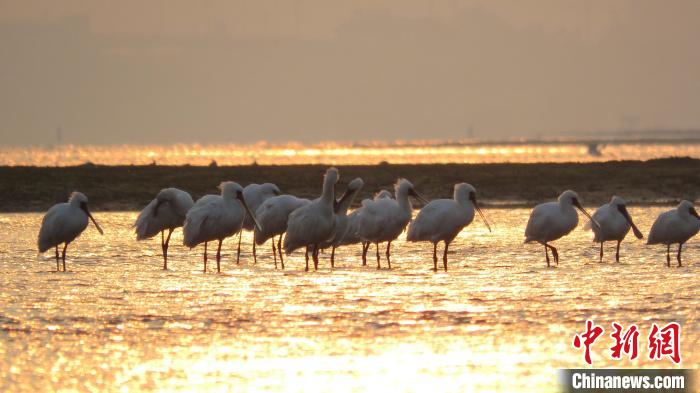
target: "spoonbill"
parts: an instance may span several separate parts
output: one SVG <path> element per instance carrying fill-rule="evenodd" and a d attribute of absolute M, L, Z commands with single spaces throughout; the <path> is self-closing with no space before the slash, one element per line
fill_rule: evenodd
<path fill-rule="evenodd" d="M 348 220 L 347 229 L 344 235 L 338 244 L 338 248 L 340 246 L 361 243 L 363 252 L 362 257 L 364 267 L 366 264 L 366 255 L 370 243 L 362 241 L 360 238 L 359 231 L 360 215 L 363 207 L 356 208 L 348 216 Z M 374 199 L 392 198 L 392 194 L 387 190 L 382 190 L 374 195 Z M 370 199 L 364 199 L 363 201 L 370 201 Z"/>
<path fill-rule="evenodd" d="M 348 185 L 346 190 L 340 199 L 338 200 L 335 212 L 335 230 L 333 236 L 319 245 L 320 249 L 324 249 L 330 247 L 332 248 L 330 260 L 332 269 L 334 266 L 334 261 L 335 251 L 348 230 L 349 222 L 347 211 L 356 196 L 365 184 L 361 178 L 354 178 Z"/>
<path fill-rule="evenodd" d="M 447 272 L 447 255 L 449 245 L 464 227 L 468 226 L 474 220 L 475 210 L 479 213 L 487 228 L 491 231 L 490 226 L 477 203 L 476 190 L 473 186 L 467 183 L 459 183 L 454 186 L 453 199 L 441 199 L 433 200 L 420 210 L 415 220 L 410 223 L 407 234 L 407 240 L 412 242 L 423 241 L 429 241 L 433 243 L 433 253 L 434 271 L 437 271 L 437 245 L 441 240 L 446 245 L 443 254 L 443 267 Z"/>
<path fill-rule="evenodd" d="M 599 223 L 600 227 L 591 224 L 591 220 L 587 222 L 584 227 L 590 229 L 594 232 L 594 242 L 600 243 L 600 263 L 603 259 L 603 243 L 606 241 L 617 241 L 616 254 L 616 262 L 619 262 L 620 243 L 626 237 L 631 227 L 635 236 L 640 240 L 644 237 L 634 223 L 626 208 L 626 202 L 621 197 L 613 196 L 610 202 L 598 208 L 594 213 L 592 217 Z"/>
<path fill-rule="evenodd" d="M 253 183 L 246 186 L 243 191 L 243 196 L 251 211 L 256 212 L 258 208 L 265 200 L 275 196 L 281 195 L 281 191 L 275 184 L 269 183 L 259 184 Z M 251 231 L 254 231 L 255 226 L 251 216 L 246 215 L 243 222 L 243 229 Z M 257 262 L 255 232 L 254 233 L 252 252 L 255 264 Z M 240 231 L 237 252 L 237 263 L 239 262 L 241 247 L 241 239 L 242 231 Z"/>
<path fill-rule="evenodd" d="M 377 268 L 380 269 L 379 243 L 388 242 L 386 252 L 386 256 L 389 268 L 391 268 L 390 253 L 391 242 L 399 236 L 411 219 L 412 213 L 412 206 L 408 197 L 411 196 L 426 204 L 426 200 L 416 192 L 413 185 L 407 179 L 399 179 L 395 186 L 395 199 L 381 198 L 374 200 L 363 200 L 362 210 L 360 214 L 359 234 L 361 239 L 367 242 L 374 243 L 377 247 L 376 255 L 377 261 Z"/>
<path fill-rule="evenodd" d="M 284 269 L 284 262 L 282 254 L 282 236 L 287 230 L 287 225 L 290 214 L 295 210 L 310 203 L 310 200 L 296 197 L 291 195 L 280 195 L 265 200 L 258 208 L 255 215 L 263 228 L 255 228 L 255 242 L 259 245 L 264 244 L 268 239 L 272 238 L 272 245 L 275 268 L 277 268 L 277 255 L 278 252 L 282 269 Z M 274 236 L 278 236 L 276 248 Z"/>
<path fill-rule="evenodd" d="M 647 245 L 659 244 L 663 244 L 667 246 L 667 266 L 670 267 L 670 244 L 678 244 L 677 261 L 679 267 L 682 266 L 681 259 L 681 252 L 683 244 L 700 231 L 700 218 L 691 201 L 684 200 L 679 203 L 677 208 L 660 214 L 653 224 L 648 237 Z"/>
<path fill-rule="evenodd" d="M 207 256 L 207 242 L 218 240 L 216 259 L 217 265 L 217 272 L 220 272 L 220 252 L 223 239 L 236 234 L 241 230 L 245 213 L 250 214 L 256 226 L 261 227 L 255 216 L 250 210 L 243 196 L 243 188 L 235 182 L 228 181 L 220 184 L 221 195 L 206 195 L 196 201 L 193 207 L 187 212 L 183 228 L 184 236 L 184 245 L 188 247 L 193 248 L 199 244 L 204 243 L 204 270 L 206 274 Z"/>
<path fill-rule="evenodd" d="M 71 194 L 67 203 L 60 203 L 55 205 L 49 209 L 43 218 L 38 238 L 38 249 L 40 253 L 45 253 L 49 248 L 55 247 L 55 255 L 57 267 L 57 271 L 60 271 L 58 245 L 64 244 L 61 255 L 63 271 L 66 272 L 66 250 L 69 244 L 81 234 L 86 228 L 88 224 L 88 218 L 92 221 L 99 233 L 103 236 L 103 231 L 91 214 L 88 207 L 88 198 L 83 194 L 76 191 Z"/>
<path fill-rule="evenodd" d="M 548 202 L 537 205 L 533 210 L 529 218 L 525 232 L 525 244 L 534 241 L 544 245 L 547 264 L 550 267 L 550 261 L 547 249 L 551 249 L 554 260 L 557 265 L 559 259 L 557 249 L 548 243 L 564 236 L 571 232 L 578 225 L 578 216 L 574 207 L 578 208 L 581 212 L 589 218 L 595 225 L 600 226 L 588 213 L 582 206 L 578 196 L 574 191 L 568 190 L 562 193 L 558 198 L 557 202 Z"/>
<path fill-rule="evenodd" d="M 159 192 L 156 196 L 139 214 L 134 225 L 138 241 L 152 238 L 160 232 L 162 253 L 164 262 L 163 266 L 163 270 L 167 270 L 167 261 L 169 242 L 173 231 L 177 228 L 183 226 L 187 211 L 195 204 L 190 194 L 185 191 L 175 188 L 165 188 Z M 165 234 L 166 229 L 168 233 L 166 238 Z"/>
<path fill-rule="evenodd" d="M 297 209 L 290 214 L 288 219 L 287 230 L 284 240 L 284 247 L 285 251 L 288 255 L 295 250 L 301 247 L 306 247 L 305 255 L 306 257 L 306 271 L 308 271 L 308 254 L 310 245 L 313 250 L 314 269 L 317 270 L 318 266 L 318 255 L 319 249 L 318 245 L 328 239 L 333 235 L 335 228 L 334 208 L 336 203 L 334 192 L 334 187 L 339 178 L 339 174 L 337 168 L 330 168 L 325 173 L 323 185 L 322 195 L 308 204 Z"/>

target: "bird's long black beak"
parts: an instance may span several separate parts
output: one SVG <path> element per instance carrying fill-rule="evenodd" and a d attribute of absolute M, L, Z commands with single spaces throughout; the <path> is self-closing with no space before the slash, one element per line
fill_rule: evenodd
<path fill-rule="evenodd" d="M 622 205 L 618 205 L 618 209 L 620 212 L 631 226 L 633 230 L 634 235 L 639 239 L 643 239 L 643 235 L 633 222 L 633 221 L 626 208 L 626 206 Z"/>
<path fill-rule="evenodd" d="M 587 217 L 599 228 L 601 228 L 601 227 L 597 220 L 596 220 L 585 210 L 577 199 L 573 199 L 573 205 L 576 207 Z"/>
<path fill-rule="evenodd" d="M 251 215 L 250 216 L 253 220 L 258 230 L 262 231 L 262 227 L 252 211 L 251 211 L 244 198 L 243 193 L 239 191 L 237 194 L 237 197 L 241 203 L 245 210 L 247 214 Z"/>
<path fill-rule="evenodd" d="M 492 232 L 490 225 L 485 216 L 480 208 L 477 203 L 476 197 L 472 192 L 472 195 L 470 195 L 470 199 L 475 209 L 478 213 L 490 232 Z"/>
<path fill-rule="evenodd" d="M 345 191 L 341 197 L 341 198 L 336 201 L 334 201 L 334 212 L 337 213 L 341 205 L 348 199 L 353 195 L 353 193 L 357 191 L 357 188 L 349 188 L 345 190 Z"/>
<path fill-rule="evenodd" d="M 694 208 L 695 207 L 691 207 L 690 206 L 689 213 L 695 217 L 700 220 L 700 217 L 697 212 Z"/>
<path fill-rule="evenodd" d="M 411 188 L 408 193 L 408 195 L 413 197 L 417 199 L 426 206 L 429 202 L 423 197 L 413 188 Z"/>
<path fill-rule="evenodd" d="M 101 235 L 104 235 L 104 233 L 102 229 L 98 223 L 96 221 L 90 212 L 88 208 L 87 204 L 83 203 L 81 206 L 81 207 L 85 212 L 93 223 Z"/>

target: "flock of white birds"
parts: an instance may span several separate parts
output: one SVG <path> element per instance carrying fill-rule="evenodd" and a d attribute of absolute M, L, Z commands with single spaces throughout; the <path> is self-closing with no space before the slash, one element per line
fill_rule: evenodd
<path fill-rule="evenodd" d="M 444 242 L 443 269 L 447 271 L 447 257 L 449 245 L 464 227 L 470 224 L 477 212 L 491 232 L 490 226 L 477 203 L 476 190 L 470 183 L 455 184 L 453 199 L 438 199 L 427 202 L 407 179 L 399 179 L 394 188 L 394 196 L 385 190 L 362 202 L 362 206 L 348 214 L 349 207 L 363 186 L 361 178 L 352 179 L 341 198 L 335 199 L 335 186 L 339 178 L 338 169 L 330 168 L 325 173 L 321 195 L 313 201 L 283 194 L 275 184 L 251 184 L 244 188 L 234 182 L 220 183 L 221 195 L 205 195 L 195 202 L 187 192 L 174 188 L 163 189 L 140 213 L 134 225 L 137 240 L 151 239 L 160 233 L 164 269 L 167 269 L 168 248 L 171 235 L 176 228 L 183 227 L 185 247 L 193 248 L 204 243 L 203 272 L 207 271 L 207 243 L 217 241 L 216 261 L 217 273 L 220 269 L 222 240 L 248 230 L 254 231 L 253 258 L 257 259 L 254 247 L 271 240 L 275 265 L 284 269 L 284 257 L 301 248 L 305 248 L 306 270 L 309 271 L 309 252 L 317 270 L 320 250 L 330 248 L 332 268 L 337 247 L 361 243 L 363 265 L 367 265 L 367 254 L 370 244 L 376 244 L 377 269 L 381 268 L 379 245 L 387 242 L 385 258 L 387 265 L 391 269 L 391 244 L 408 226 L 406 240 L 412 242 L 426 241 L 433 244 L 433 271 L 438 269 L 437 244 Z M 586 224 L 594 233 L 594 241 L 600 243 L 600 258 L 602 262 L 604 241 L 617 241 L 616 261 L 619 261 L 619 245 L 631 228 L 638 239 L 644 238 L 628 213 L 624 199 L 615 196 L 590 216 L 583 207 L 577 193 L 569 190 L 562 193 L 557 201 L 540 204 L 532 210 L 525 232 L 525 242 L 536 242 L 544 246 L 547 266 L 550 266 L 549 250 L 556 265 L 559 260 L 557 249 L 550 243 L 571 232 L 578 224 L 577 208 L 591 220 Z M 54 205 L 44 216 L 38 238 L 38 249 L 43 253 L 54 247 L 57 271 L 66 270 L 65 258 L 67 246 L 87 228 L 89 218 L 102 235 L 102 230 L 90 213 L 87 196 L 73 191 L 68 202 Z M 671 265 L 670 246 L 678 243 L 677 262 L 680 267 L 682 245 L 700 230 L 700 219 L 691 202 L 683 200 L 675 209 L 660 214 L 650 230 L 647 243 L 667 245 L 667 267 Z M 424 204 L 413 221 L 411 198 L 415 198 Z M 237 257 L 238 264 L 241 244 L 239 237 Z"/>

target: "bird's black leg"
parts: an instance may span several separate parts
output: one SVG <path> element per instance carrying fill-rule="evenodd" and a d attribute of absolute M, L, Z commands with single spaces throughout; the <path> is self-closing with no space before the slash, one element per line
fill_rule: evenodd
<path fill-rule="evenodd" d="M 670 267 L 670 244 L 668 244 L 667 247 L 667 267 Z"/>
<path fill-rule="evenodd" d="M 549 246 L 552 252 L 554 259 L 555 262 L 558 267 L 559 258 L 558 253 L 556 248 L 550 245 Z"/>
<path fill-rule="evenodd" d="M 220 273 L 220 254 L 222 242 L 222 239 L 219 239 L 218 242 L 217 252 L 216 257 L 217 269 L 217 273 Z"/>
<path fill-rule="evenodd" d="M 546 257 L 547 266 L 550 267 L 550 260 L 548 250 L 548 245 L 546 244 L 544 244 L 545 253 Z"/>
<path fill-rule="evenodd" d="M 600 257 L 599 262 L 602 263 L 603 261 L 603 243 L 605 243 L 601 241 L 600 244 L 600 251 L 599 255 Z"/>
<path fill-rule="evenodd" d="M 619 253 L 620 255 L 620 248 L 621 240 L 619 240 L 617 241 L 616 252 L 616 262 L 620 263 Z"/>
<path fill-rule="evenodd" d="M 362 257 L 362 265 L 365 266 L 367 265 L 367 258 L 366 258 L 370 242 L 362 242 L 362 250 L 363 248 Z"/>
<path fill-rule="evenodd" d="M 239 238 L 237 250 L 236 264 L 239 264 L 240 260 L 241 246 L 242 234 L 243 230 L 241 227 L 241 230 L 239 232 Z"/>
<path fill-rule="evenodd" d="M 273 254 L 275 269 L 277 269 L 277 256 L 275 242 L 274 235 L 272 238 L 272 246 Z"/>
<path fill-rule="evenodd" d="M 319 249 L 319 245 L 317 244 L 314 245 L 314 250 L 312 255 L 313 257 L 314 267 L 314 271 L 317 271 L 318 267 L 318 261 Z"/>
<path fill-rule="evenodd" d="M 336 246 L 332 246 L 332 250 L 330 260 L 331 264 L 331 268 L 334 268 L 334 259 Z"/>
<path fill-rule="evenodd" d="M 380 263 L 380 258 L 379 243 L 375 243 L 376 251 L 377 269 L 379 269 L 381 268 Z"/>
<path fill-rule="evenodd" d="M 684 243 L 679 243 L 678 251 L 677 256 L 678 267 L 680 267 L 682 266 L 681 259 L 681 252 L 683 244 Z"/>
<path fill-rule="evenodd" d="M 282 236 L 281 233 L 278 237 L 278 241 L 277 245 L 282 270 L 283 269 L 285 268 L 284 264 L 282 246 L 281 242 L 282 240 Z M 274 242 L 274 237 L 273 240 Z"/>
<path fill-rule="evenodd" d="M 449 244 L 448 242 L 445 242 L 445 248 L 443 254 L 443 263 L 444 271 L 447 271 L 447 256 Z"/>
<path fill-rule="evenodd" d="M 388 268 L 391 269 L 391 259 L 390 261 L 391 254 L 390 249 L 391 251 L 391 241 L 389 241 L 387 245 L 386 253 L 386 257 L 388 265 Z"/>
<path fill-rule="evenodd" d="M 68 246 L 69 243 L 67 241 L 64 245 L 62 252 L 62 261 L 63 271 L 66 272 L 66 250 Z"/>
<path fill-rule="evenodd" d="M 309 265 L 308 246 L 306 246 L 305 251 L 305 256 L 306 264 L 305 271 L 308 272 L 309 270 Z"/>
<path fill-rule="evenodd" d="M 57 272 L 61 271 L 60 270 L 60 266 L 59 257 L 60 259 L 58 245 L 56 245 L 55 248 L 55 256 L 57 267 Z"/>
<path fill-rule="evenodd" d="M 205 242 L 204 248 L 204 252 L 203 259 L 204 267 L 203 272 L 206 273 L 207 269 L 207 246 L 208 242 Z"/>
<path fill-rule="evenodd" d="M 436 242 L 432 245 L 434 245 L 433 250 L 433 258 L 434 266 L 433 271 L 437 272 L 437 242 Z"/>
<path fill-rule="evenodd" d="M 164 263 L 163 270 L 167 270 L 168 269 L 167 264 L 167 259 L 168 253 L 169 243 L 173 230 L 174 229 L 169 229 L 169 232 L 163 243 L 163 251 Z"/>

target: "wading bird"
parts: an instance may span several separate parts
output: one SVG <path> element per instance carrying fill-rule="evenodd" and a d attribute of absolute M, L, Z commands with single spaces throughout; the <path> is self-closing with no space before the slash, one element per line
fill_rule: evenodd
<path fill-rule="evenodd" d="M 366 266 L 366 256 L 370 243 L 362 241 L 359 234 L 360 215 L 363 207 L 359 207 L 351 212 L 348 216 L 348 222 L 345 234 L 338 244 L 337 247 L 345 245 L 349 245 L 361 243 L 362 247 L 362 265 Z M 392 198 L 392 194 L 387 190 L 382 190 L 376 194 L 373 199 Z M 372 199 L 365 199 L 362 203 L 369 201 Z"/>
<path fill-rule="evenodd" d="M 490 226 L 477 203 L 475 188 L 468 183 L 459 183 L 454 186 L 453 199 L 443 199 L 433 200 L 420 210 L 415 220 L 410 223 L 407 234 L 407 240 L 412 242 L 423 241 L 430 241 L 433 245 L 433 253 L 434 271 L 437 271 L 437 244 L 442 240 L 445 245 L 443 256 L 443 267 L 447 272 L 447 255 L 449 245 L 464 227 L 468 226 L 474 220 L 475 209 L 479 214 L 490 232 Z"/>
<path fill-rule="evenodd" d="M 220 183 L 221 195 L 206 195 L 196 201 L 193 207 L 187 213 L 183 228 L 184 236 L 184 245 L 188 247 L 193 248 L 199 244 L 204 243 L 204 272 L 207 272 L 207 243 L 218 239 L 218 244 L 216 256 L 217 272 L 220 272 L 220 252 L 223 239 L 234 235 L 241 230 L 245 213 L 250 214 L 256 226 L 260 227 L 255 216 L 250 210 L 243 196 L 243 188 L 238 184 L 231 181 Z"/>
<path fill-rule="evenodd" d="M 282 250 L 282 236 L 287 230 L 287 225 L 290 214 L 297 209 L 310 203 L 311 201 L 307 199 L 298 198 L 291 195 L 280 195 L 265 200 L 256 211 L 256 216 L 262 228 L 255 228 L 255 242 L 259 245 L 264 244 L 268 239 L 272 239 L 272 245 L 275 268 L 277 268 L 277 254 L 279 254 L 281 268 L 284 269 L 284 262 Z M 277 236 L 277 248 L 275 245 L 275 236 Z"/>
<path fill-rule="evenodd" d="M 73 192 L 70 196 L 68 203 L 60 203 L 55 205 L 49 209 L 43 218 L 38 238 L 38 248 L 40 253 L 44 253 L 50 248 L 55 247 L 55 255 L 57 267 L 57 271 L 60 271 L 58 245 L 64 244 L 61 255 L 63 271 L 66 272 L 66 250 L 69 244 L 85 230 L 88 224 L 88 218 L 92 221 L 100 234 L 102 235 L 103 231 L 91 214 L 88 208 L 88 200 L 86 196 L 79 192 Z"/>
<path fill-rule="evenodd" d="M 613 196 L 610 202 L 598 208 L 594 213 L 592 217 L 597 221 L 600 226 L 594 226 L 589 220 L 585 225 L 585 229 L 591 229 L 594 233 L 594 242 L 600 243 L 600 263 L 603 259 L 603 243 L 606 241 L 617 241 L 616 254 L 616 262 L 619 262 L 620 243 L 624 239 L 631 227 L 635 236 L 640 240 L 644 237 L 634 223 L 626 208 L 626 202 L 621 198 L 617 196 Z"/>
<path fill-rule="evenodd" d="M 399 179 L 395 186 L 395 199 L 382 198 L 374 200 L 364 200 L 360 216 L 359 233 L 362 240 L 367 242 L 374 243 L 377 247 L 376 255 L 377 261 L 377 268 L 380 269 L 379 243 L 387 242 L 386 256 L 389 269 L 391 267 L 390 252 L 391 242 L 399 236 L 411 219 L 412 213 L 412 208 L 409 196 L 414 197 L 426 205 L 427 201 L 417 193 L 412 184 L 407 179 Z"/>
<path fill-rule="evenodd" d="M 243 196 L 251 211 L 256 212 L 260 205 L 266 200 L 272 197 L 281 195 L 280 189 L 274 184 L 270 183 L 258 184 L 253 183 L 246 186 L 243 191 Z M 245 215 L 243 223 L 243 229 L 245 230 L 254 231 L 253 237 L 252 252 L 255 264 L 257 261 L 256 248 L 255 233 L 254 229 L 255 225 L 252 219 L 249 215 Z M 237 252 L 236 262 L 238 263 L 239 261 L 241 249 L 241 237 L 243 231 L 240 231 Z"/>
<path fill-rule="evenodd" d="M 593 221 L 593 225 L 600 225 L 588 213 L 582 206 L 578 196 L 574 191 L 568 190 L 561 194 L 556 202 L 548 202 L 536 206 L 531 213 L 525 232 L 525 244 L 534 241 L 544 245 L 547 264 L 550 267 L 550 261 L 547 248 L 551 249 L 554 260 L 557 265 L 559 260 L 557 249 L 548 243 L 564 236 L 571 232 L 578 225 L 578 216 L 574 207 L 579 209 L 586 216 Z"/>
<path fill-rule="evenodd" d="M 339 174 L 337 168 L 331 168 L 326 171 L 324 178 L 322 195 L 308 204 L 293 211 L 289 216 L 284 243 L 285 252 L 289 255 L 298 248 L 305 247 L 306 269 L 308 272 L 308 251 L 311 246 L 313 251 L 314 270 L 318 269 L 318 260 L 319 244 L 330 238 L 333 234 L 335 227 L 334 209 L 336 202 L 334 194 L 334 187 L 339 178 Z"/>
<path fill-rule="evenodd" d="M 340 246 L 340 242 L 343 238 L 348 230 L 348 220 L 347 211 L 356 196 L 365 184 L 361 178 L 356 178 L 349 183 L 345 192 L 338 201 L 335 211 L 335 228 L 333 236 L 319 245 L 320 249 L 324 249 L 330 247 L 332 248 L 330 259 L 332 269 L 334 266 L 335 249 Z"/>
<path fill-rule="evenodd" d="M 161 245 L 164 264 L 162 269 L 167 271 L 168 253 L 169 242 L 173 231 L 177 228 L 183 226 L 186 214 L 195 203 L 189 193 L 175 188 L 167 188 L 160 191 L 154 199 L 141 211 L 136 220 L 134 226 L 138 241 L 152 238 L 160 232 L 161 236 Z M 168 231 L 167 236 L 164 235 L 166 230 Z"/>
<path fill-rule="evenodd" d="M 647 245 L 659 244 L 663 244 L 667 246 L 667 266 L 670 267 L 670 248 L 671 244 L 678 244 L 677 261 L 679 267 L 682 266 L 681 259 L 681 252 L 683 244 L 700 231 L 700 217 L 690 201 L 682 200 L 677 208 L 660 214 L 653 224 L 648 237 Z"/>

